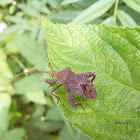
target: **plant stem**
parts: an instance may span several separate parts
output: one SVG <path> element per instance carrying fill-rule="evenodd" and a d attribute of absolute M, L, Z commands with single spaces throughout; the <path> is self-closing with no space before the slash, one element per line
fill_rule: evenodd
<path fill-rule="evenodd" d="M 114 25 L 116 25 L 116 22 L 117 12 L 119 0 L 116 0 L 115 4 L 114 15 Z"/>

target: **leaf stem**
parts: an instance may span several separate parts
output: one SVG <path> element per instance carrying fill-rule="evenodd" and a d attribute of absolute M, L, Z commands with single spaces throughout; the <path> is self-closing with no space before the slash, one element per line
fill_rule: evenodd
<path fill-rule="evenodd" d="M 114 27 L 116 24 L 116 19 L 118 6 L 119 0 L 116 0 L 115 4 L 114 15 Z"/>

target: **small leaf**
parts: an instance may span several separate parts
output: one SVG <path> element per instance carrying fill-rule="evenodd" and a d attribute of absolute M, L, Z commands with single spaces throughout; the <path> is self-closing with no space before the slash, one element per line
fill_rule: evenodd
<path fill-rule="evenodd" d="M 31 34 L 30 33 L 31 38 L 35 40 L 37 38 L 39 30 L 40 30 L 40 20 L 39 20 L 35 23 L 34 24 L 34 25 L 32 29 Z"/>
<path fill-rule="evenodd" d="M 7 61 L 6 54 L 5 54 L 3 49 L 1 47 L 0 50 L 0 92 L 4 92 L 2 91 L 10 93 L 14 92 L 13 91 L 13 87 L 11 85 L 11 80 L 13 79 L 13 75 L 10 69 L 9 68 L 8 63 L 7 65 Z"/>
<path fill-rule="evenodd" d="M 62 5 L 69 4 L 81 1 L 83 0 L 65 0 L 60 4 Z"/>
<path fill-rule="evenodd" d="M 73 140 L 73 138 L 70 132 L 69 131 L 69 130 L 66 125 L 64 125 L 59 134 L 58 139 L 59 140 Z"/>
<path fill-rule="evenodd" d="M 2 139 L 5 140 L 18 140 L 22 139 L 25 134 L 25 130 L 22 128 L 16 128 L 18 129 L 14 129 L 7 132 Z"/>
<path fill-rule="evenodd" d="M 25 94 L 25 96 L 28 102 L 32 101 L 32 102 L 44 105 L 46 104 L 46 101 L 45 96 L 43 91 L 39 91 L 37 92 L 33 92 Z"/>
<path fill-rule="evenodd" d="M 63 118 L 58 108 L 57 107 L 53 107 L 53 108 L 47 111 L 46 115 L 46 119 L 51 120 L 56 120 L 54 121 L 63 120 Z"/>
<path fill-rule="evenodd" d="M 5 6 L 9 4 L 11 2 L 8 0 L 0 0 L 0 5 L 4 7 Z"/>
<path fill-rule="evenodd" d="M 18 4 L 17 7 L 21 9 L 25 14 L 33 17 L 38 18 L 40 17 L 40 15 L 36 10 L 32 8 L 27 6 L 28 5 L 22 4 Z"/>
<path fill-rule="evenodd" d="M 43 122 L 39 121 L 41 122 L 36 122 L 34 123 L 34 127 L 38 128 L 43 131 L 49 132 L 53 132 L 58 130 L 62 128 L 64 124 L 63 122 L 59 121 L 51 121 Z"/>
<path fill-rule="evenodd" d="M 14 86 L 15 88 L 16 93 L 19 94 L 26 94 L 35 92 L 39 91 L 39 92 L 44 90 L 48 90 L 48 85 L 44 82 L 44 78 L 43 78 L 42 74 L 32 74 L 28 76 L 21 79 L 17 82 L 16 82 Z"/>
<path fill-rule="evenodd" d="M 74 24 L 81 23 L 86 23 L 91 21 L 101 16 L 102 15 L 114 4 L 115 0 L 105 0 L 107 1 L 103 0 L 99 0 L 101 1 L 98 1 L 82 12 L 70 23 Z"/>
<path fill-rule="evenodd" d="M 37 43 L 41 43 L 39 44 L 44 43 L 44 39 L 45 35 L 43 28 L 41 28 L 41 30 L 39 32 L 37 41 L 39 42 Z"/>
<path fill-rule="evenodd" d="M 113 16 L 107 18 L 101 23 L 104 24 L 114 25 Z"/>
<path fill-rule="evenodd" d="M 31 3 L 32 7 L 38 11 L 46 14 L 49 14 L 50 12 L 49 8 L 44 5 L 46 5 L 45 2 L 39 1 L 38 0 L 36 1 L 32 0 Z"/>
<path fill-rule="evenodd" d="M 127 26 L 133 26 L 131 27 L 137 26 L 137 25 L 130 15 L 129 15 L 125 12 L 122 10 L 118 10 L 117 15 L 121 23 L 124 27 Z"/>
<path fill-rule="evenodd" d="M 97 1 L 98 0 L 84 0 L 74 3 L 72 3 L 72 7 L 74 7 L 74 8 L 79 10 L 83 10 L 87 8 Z"/>
<path fill-rule="evenodd" d="M 96 78 L 93 83 L 97 91 L 97 99 L 92 99 L 84 98 L 76 95 L 72 93 L 75 103 L 82 103 L 85 109 L 84 111 L 80 106 L 76 108 L 69 105 L 65 98 L 65 94 L 66 90 L 63 86 L 56 90 L 55 94 L 60 97 L 59 106 L 68 120 L 78 129 L 83 133 L 97 140 L 106 139 L 139 139 L 138 136 L 139 135 L 138 131 L 139 129 L 138 124 L 139 120 L 138 115 L 139 111 L 140 89 L 140 27 L 126 27 L 128 28 L 114 26 L 102 25 L 73 25 L 53 24 L 45 18 L 42 18 L 42 25 L 44 28 L 48 43 L 49 49 L 49 56 L 52 67 L 55 71 L 59 71 L 64 69 L 66 67 L 71 67 L 72 71 L 77 74 L 81 72 L 88 71 L 95 72 Z"/>
<path fill-rule="evenodd" d="M 8 94 L 4 93 L 0 93 L 0 139 L 3 135 L 3 133 L 7 133 L 8 129 L 9 119 L 9 114 L 8 116 L 10 105 L 11 107 L 11 98 Z"/>
<path fill-rule="evenodd" d="M 123 0 L 126 4 L 128 6 L 134 10 L 140 13 L 140 1 L 138 0 Z"/>
<path fill-rule="evenodd" d="M 28 21 L 27 20 L 17 16 L 5 16 L 5 19 L 8 21 L 18 24 L 27 24 Z"/>
<path fill-rule="evenodd" d="M 52 20 L 50 21 L 54 20 L 52 21 L 59 22 L 57 21 L 65 22 L 69 22 L 74 18 L 80 13 L 82 12 L 80 11 L 67 11 L 62 13 L 58 13 L 50 14 L 47 18 Z"/>

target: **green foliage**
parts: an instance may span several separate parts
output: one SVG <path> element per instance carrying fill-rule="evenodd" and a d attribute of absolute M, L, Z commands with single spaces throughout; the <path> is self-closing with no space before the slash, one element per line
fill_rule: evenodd
<path fill-rule="evenodd" d="M 52 45 L 49 50 L 49 55 L 54 69 L 60 70 L 67 66 L 71 66 L 72 70 L 77 73 L 87 70 L 95 71 L 97 75 L 94 85 L 98 91 L 98 96 L 96 100 L 91 100 L 78 97 L 74 94 L 75 102 L 83 102 L 87 110 L 83 113 L 81 107 L 73 108 L 65 101 L 65 89 L 62 88 L 56 92 L 61 98 L 60 104 L 61 112 L 55 104 L 50 93 L 48 86 L 44 81 L 47 77 L 46 74 L 33 74 L 26 76 L 15 77 L 16 74 L 27 71 L 38 70 L 50 71 L 46 67 L 47 62 L 44 45 L 44 31 L 40 22 L 43 15 L 55 23 L 67 23 L 106 24 L 118 26 L 140 26 L 139 10 L 140 5 L 139 0 L 90 0 L 28 0 L 24 1 L 6 0 L 0 0 L 0 88 L 0 139 L 5 140 L 14 140 L 18 139 L 27 140 L 47 140 L 67 139 L 78 140 L 90 140 L 90 138 L 84 135 L 72 126 L 66 119 L 71 121 L 75 127 L 87 134 L 98 139 L 109 139 L 110 137 L 114 139 L 127 139 L 132 136 L 130 139 L 136 139 L 138 127 L 136 123 L 139 109 L 138 105 L 139 79 L 139 71 L 140 67 L 139 60 L 139 28 L 131 28 L 129 27 L 123 28 L 101 25 L 96 26 L 74 25 L 69 26 L 48 24 L 51 28 L 47 33 L 54 31 L 48 38 L 52 39 Z M 3 23 L 7 24 L 7 29 L 1 32 Z M 114 124 L 117 122 L 129 122 L 132 124 Z M 64 111 L 66 118 L 62 115 Z M 53 39 L 51 36 L 54 34 Z"/>
<path fill-rule="evenodd" d="M 20 52 L 23 57 L 24 57 L 33 65 L 38 69 L 41 70 L 46 70 L 46 59 L 47 61 L 45 50 L 44 52 L 45 48 L 42 46 L 40 46 L 42 45 L 38 43 L 33 40 L 34 39 L 29 38 L 29 36 L 25 35 L 19 35 L 15 36 L 12 43 L 18 48 L 19 54 Z M 26 45 L 26 49 L 24 48 Z"/>
<path fill-rule="evenodd" d="M 21 79 L 16 83 L 15 83 L 14 87 L 15 85 L 15 91 L 19 94 L 25 94 L 30 92 L 43 91 L 47 90 L 48 88 L 47 84 L 45 83 L 41 74 L 32 74 L 32 75 L 25 77 Z"/>
<path fill-rule="evenodd" d="M 105 25 L 73 25 L 53 24 L 45 18 L 42 18 L 42 26 L 44 27 L 49 47 L 49 54 L 51 63 L 54 70 L 58 71 L 62 70 L 66 67 L 71 67 L 72 71 L 76 73 L 80 73 L 82 71 L 94 71 L 96 74 L 96 79 L 94 82 L 95 87 L 97 91 L 97 98 L 92 100 L 77 96 L 73 94 L 75 102 L 79 102 L 83 104 L 85 111 L 83 111 L 81 107 L 74 108 L 70 106 L 67 102 L 65 98 L 65 89 L 63 88 L 58 89 L 55 93 L 60 97 L 60 107 L 69 121 L 77 128 L 90 137 L 96 139 L 138 139 L 138 110 L 140 95 L 139 97 L 140 89 L 140 52 L 139 54 L 140 45 L 139 47 L 140 40 L 139 36 L 140 32 L 140 27 L 130 28 L 131 27 L 124 28 Z M 120 124 L 116 124 L 119 122 Z"/>
<path fill-rule="evenodd" d="M 101 0 L 97 2 L 92 5 L 82 12 L 75 18 L 73 20 L 71 23 L 73 24 L 80 23 L 80 24 L 82 23 L 86 23 L 91 21 L 97 18 L 103 14 L 114 4 L 115 0 L 109 0 L 103 1 L 105 0 Z"/>
<path fill-rule="evenodd" d="M 61 5 L 63 5 L 73 3 L 78 2 L 83 0 L 65 0 L 63 1 L 62 1 Z"/>
<path fill-rule="evenodd" d="M 23 137 L 25 134 L 25 130 L 23 128 L 19 128 L 17 129 L 11 130 L 5 134 L 5 136 L 1 139 L 6 140 L 14 140 L 12 139 L 16 140 L 20 140 L 22 137 L 23 139 Z"/>
<path fill-rule="evenodd" d="M 8 122 L 9 120 L 8 113 L 11 103 L 11 98 L 8 94 L 4 93 L 1 93 L 0 96 L 0 104 L 1 102 L 0 109 L 0 122 L 1 126 L 0 129 L 0 138 L 3 134 L 4 133 L 8 130 Z"/>
<path fill-rule="evenodd" d="M 9 118 L 8 113 L 11 103 L 11 98 L 8 94 L 4 93 L 1 93 L 0 96 L 0 104 L 1 102 L 0 111 L 0 125 L 1 123 L 0 128 L 0 139 L 5 140 L 13 140 L 11 139 L 17 140 L 21 139 L 25 134 L 25 130 L 23 128 L 15 129 L 8 131 Z"/>
<path fill-rule="evenodd" d="M 12 85 L 11 87 L 10 83 L 13 78 L 13 76 L 10 70 L 6 61 L 7 57 L 6 59 L 6 54 L 5 54 L 3 49 L 1 47 L 0 50 L 0 57 L 1 55 L 0 64 L 0 68 L 1 66 L 0 73 L 0 92 L 12 92 L 13 90 Z"/>
<path fill-rule="evenodd" d="M 46 114 L 46 119 L 51 120 L 58 121 L 56 120 L 61 120 L 62 122 L 63 118 L 62 115 L 56 106 L 55 106 L 49 110 L 48 111 Z"/>
<path fill-rule="evenodd" d="M 126 4 L 126 5 L 130 7 L 134 10 L 140 13 L 140 1 L 138 0 L 123 0 Z"/>
<path fill-rule="evenodd" d="M 119 10 L 117 13 L 117 15 L 121 23 L 124 27 L 127 26 L 132 26 L 133 27 L 137 26 L 137 25 L 133 19 L 125 12 L 123 10 Z"/>

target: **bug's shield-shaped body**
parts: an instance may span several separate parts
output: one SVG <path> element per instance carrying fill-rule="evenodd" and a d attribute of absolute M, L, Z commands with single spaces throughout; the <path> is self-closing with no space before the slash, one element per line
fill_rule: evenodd
<path fill-rule="evenodd" d="M 93 99 L 96 98 L 97 94 L 96 90 L 93 85 L 92 82 L 94 79 L 96 75 L 92 72 L 83 72 L 79 74 L 76 74 L 72 72 L 70 67 L 66 67 L 65 69 L 59 72 L 54 71 L 52 74 L 53 77 L 54 75 L 61 84 L 62 85 L 66 88 L 66 98 L 69 104 L 70 104 L 74 107 L 78 107 L 76 106 L 81 105 L 83 107 L 81 103 L 79 103 L 75 104 L 72 96 L 70 92 L 71 91 L 77 95 L 80 96 L 87 98 Z M 92 77 L 93 77 L 91 81 L 87 78 Z"/>
<path fill-rule="evenodd" d="M 96 90 L 93 85 L 88 79 L 88 76 L 89 75 L 85 74 L 89 72 L 85 72 L 78 74 L 76 74 L 71 71 L 70 67 L 66 67 L 65 69 L 59 72 L 58 71 L 56 75 L 55 75 L 58 81 L 62 82 L 61 83 L 65 88 L 70 90 L 77 95 L 80 96 L 87 98 L 91 98 L 90 99 L 96 98 L 97 94 Z"/>

